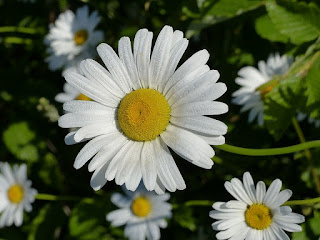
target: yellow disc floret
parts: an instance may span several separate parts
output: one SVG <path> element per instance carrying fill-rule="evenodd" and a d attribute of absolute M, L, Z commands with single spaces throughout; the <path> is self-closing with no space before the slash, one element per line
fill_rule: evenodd
<path fill-rule="evenodd" d="M 12 202 L 10 203 L 15 203 L 15 204 L 19 203 L 23 200 L 24 194 L 23 188 L 20 185 L 16 184 L 14 185 L 12 185 L 8 190 L 7 195 L 8 193 L 8 199 Z"/>
<path fill-rule="evenodd" d="M 76 100 L 82 100 L 91 101 L 91 99 L 85 95 L 81 93 L 77 96 Z"/>
<path fill-rule="evenodd" d="M 271 224 L 272 220 L 272 214 L 269 208 L 262 204 L 253 204 L 246 210 L 245 215 L 245 219 L 247 224 L 251 227 L 258 230 L 262 230 L 266 228 Z"/>
<path fill-rule="evenodd" d="M 74 35 L 74 41 L 76 44 L 77 45 L 81 45 L 85 43 L 88 38 L 88 34 L 87 30 L 82 29 L 82 30 L 77 31 Z"/>
<path fill-rule="evenodd" d="M 155 90 L 151 89 L 139 89 L 126 95 L 122 100 L 119 107 L 118 112 L 118 118 L 119 124 L 121 128 L 126 135 L 133 140 L 140 141 L 150 141 L 154 139 L 162 133 L 166 128 L 169 123 L 170 117 L 170 107 L 167 101 L 163 95 Z"/>
<path fill-rule="evenodd" d="M 133 214 L 139 217 L 145 217 L 149 215 L 151 211 L 151 204 L 149 200 L 143 196 L 142 196 L 135 198 L 132 203 L 131 208 Z"/>

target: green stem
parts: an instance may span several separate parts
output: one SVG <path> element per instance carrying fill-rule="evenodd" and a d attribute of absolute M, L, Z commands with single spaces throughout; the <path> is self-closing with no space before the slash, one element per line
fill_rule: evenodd
<path fill-rule="evenodd" d="M 320 197 L 316 198 L 303 200 L 294 200 L 285 202 L 283 205 L 291 206 L 294 205 L 306 205 L 311 204 L 320 203 Z"/>
<path fill-rule="evenodd" d="M 312 159 L 312 155 L 309 149 L 307 147 L 305 150 L 304 148 L 305 154 L 311 169 L 310 170 L 314 180 L 318 194 L 320 194 L 320 180 L 315 166 Z M 306 141 L 305 137 L 301 128 L 296 118 L 292 118 L 292 123 L 296 131 L 301 143 L 305 143 Z"/>
<path fill-rule="evenodd" d="M 38 193 L 35 197 L 35 199 L 39 200 L 56 201 L 81 201 L 87 203 L 92 203 L 95 201 L 91 198 L 86 198 L 71 196 L 59 196 L 48 194 L 42 193 Z"/>
<path fill-rule="evenodd" d="M 214 147 L 224 151 L 241 155 L 254 156 L 269 156 L 287 154 L 292 153 L 310 148 L 313 148 L 320 147 L 320 140 L 313 140 L 315 141 L 311 141 L 287 147 L 275 148 L 259 149 L 255 149 L 238 147 L 226 144 L 218 146 Z"/>
<path fill-rule="evenodd" d="M 24 44 L 28 45 L 32 44 L 32 40 L 27 38 L 11 37 L 6 37 L 2 39 L 0 39 L 0 43 L 2 42 L 6 44 Z"/>
<path fill-rule="evenodd" d="M 0 27 L 0 33 L 5 33 L 16 32 L 28 34 L 38 34 L 43 33 L 43 29 L 39 28 L 29 28 L 25 27 L 9 26 L 2 26 L 4 27 Z"/>

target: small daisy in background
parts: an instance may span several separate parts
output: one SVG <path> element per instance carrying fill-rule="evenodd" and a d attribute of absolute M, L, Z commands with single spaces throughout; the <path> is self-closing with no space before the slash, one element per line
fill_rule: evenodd
<path fill-rule="evenodd" d="M 244 112 L 250 110 L 248 120 L 249 123 L 253 122 L 254 119 L 257 118 L 258 124 L 262 127 L 264 120 L 263 112 L 264 110 L 264 105 L 263 101 L 265 94 L 271 91 L 274 86 L 277 85 L 277 82 L 270 81 L 277 75 L 281 75 L 287 72 L 292 62 L 292 58 L 289 58 L 285 55 L 281 56 L 277 53 L 269 56 L 267 62 L 263 61 L 262 60 L 258 62 L 258 69 L 251 66 L 247 66 L 240 69 L 238 73 L 239 77 L 234 81 L 242 87 L 231 95 L 233 96 L 232 103 L 239 105 L 244 105 L 239 112 Z"/>
<path fill-rule="evenodd" d="M 78 91 L 77 89 L 73 87 L 68 83 L 66 82 L 63 87 L 64 92 L 60 93 L 55 96 L 55 100 L 58 102 L 63 103 L 74 100 L 85 100 L 90 101 L 91 99 Z"/>
<path fill-rule="evenodd" d="M 320 120 L 309 117 L 308 118 L 308 123 L 310 124 L 314 124 L 315 127 L 318 128 L 320 127 Z M 307 114 L 301 113 L 303 112 L 298 112 L 297 115 L 297 121 L 303 121 L 307 118 Z"/>
<path fill-rule="evenodd" d="M 70 67 L 74 67 L 78 65 L 81 60 L 95 57 L 96 53 L 95 49 L 99 42 L 101 42 L 103 38 L 103 32 L 95 30 L 95 27 L 99 24 L 100 18 L 96 10 L 89 15 L 89 10 L 87 5 L 77 9 L 76 14 L 74 14 L 70 9 L 60 14 L 54 24 L 51 23 L 49 32 L 45 38 L 44 42 L 48 47 L 47 51 L 50 56 L 44 60 L 49 63 L 49 69 L 53 71 L 62 68 L 65 70 Z"/>
<path fill-rule="evenodd" d="M 89 171 L 94 171 L 90 183 L 95 190 L 99 190 L 106 182 L 115 179 L 116 184 L 121 185 L 125 184 L 129 190 L 134 191 L 142 179 L 145 186 L 149 191 L 155 190 L 159 194 L 164 193 L 166 188 L 172 192 L 185 189 L 186 185 L 168 147 L 180 156 L 195 165 L 209 170 L 213 165 L 212 157 L 216 154 L 210 145 L 220 145 L 225 143 L 224 135 L 227 131 L 227 127 L 224 123 L 205 115 L 219 115 L 228 112 L 228 106 L 224 103 L 216 101 L 227 89 L 224 83 L 217 83 L 220 75 L 217 70 L 211 70 L 206 64 L 209 58 L 209 53 L 205 50 L 198 51 L 181 65 L 177 68 L 179 62 L 188 45 L 188 41 L 179 30 L 174 31 L 172 27 L 166 25 L 161 31 L 151 52 L 153 33 L 143 28 L 136 33 L 132 49 L 131 42 L 128 37 L 120 38 L 118 49 L 119 57 L 109 45 L 102 43 L 97 48 L 99 54 L 107 69 L 94 60 L 88 59 L 81 62 L 79 67 L 83 75 L 71 70 L 65 72 L 64 76 L 68 83 L 94 101 L 72 101 L 65 103 L 63 107 L 67 113 L 59 118 L 59 126 L 65 128 L 80 128 L 66 135 L 66 143 L 71 144 L 92 139 L 84 146 L 75 159 L 74 166 L 77 170 L 92 158 L 88 166 Z"/>
<path fill-rule="evenodd" d="M 1 212 L 0 221 L 0 227 L 10 226 L 13 224 L 16 226 L 21 226 L 23 221 L 23 211 L 31 212 L 32 208 L 31 203 L 33 203 L 37 193 L 36 189 L 31 188 L 31 181 L 27 179 L 27 168 L 26 164 L 19 165 L 14 165 L 12 169 L 9 164 L 6 162 L 0 164 L 0 214 Z"/>
<path fill-rule="evenodd" d="M 112 203 L 121 209 L 110 212 L 107 216 L 107 221 L 110 221 L 112 225 L 116 227 L 125 225 L 124 233 L 126 237 L 130 239 L 141 240 L 147 239 L 152 240 L 160 239 L 160 228 L 166 228 L 167 226 L 166 218 L 171 218 L 171 204 L 167 202 L 171 196 L 167 193 L 159 195 L 152 191 L 147 191 L 141 183 L 135 192 L 131 192 L 124 188 L 125 195 L 117 193 L 112 194 L 111 199 Z"/>
<path fill-rule="evenodd" d="M 281 206 L 292 196 L 292 191 L 288 189 L 280 191 L 283 183 L 278 179 L 274 180 L 267 191 L 264 182 L 259 181 L 255 189 L 253 180 L 249 172 L 243 174 L 243 182 L 236 178 L 231 179 L 231 181 L 225 183 L 226 190 L 237 200 L 233 200 L 226 202 L 217 202 L 213 204 L 213 209 L 209 214 L 211 218 L 218 220 L 211 225 L 213 229 L 220 232 L 216 234 L 217 239 L 235 239 L 258 240 L 278 240 L 290 239 L 284 231 L 291 232 L 299 232 L 303 230 L 299 224 L 305 221 L 304 216 L 293 212 L 289 206 Z"/>

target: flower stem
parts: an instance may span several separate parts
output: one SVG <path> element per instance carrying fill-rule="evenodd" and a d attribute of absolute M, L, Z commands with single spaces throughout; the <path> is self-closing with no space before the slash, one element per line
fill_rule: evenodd
<path fill-rule="evenodd" d="M 81 201 L 87 203 L 92 203 L 95 201 L 91 198 L 86 198 L 71 196 L 58 196 L 50 194 L 40 193 L 38 193 L 35 197 L 35 199 L 39 200 L 56 201 Z"/>
<path fill-rule="evenodd" d="M 257 149 L 246 148 L 238 147 L 226 144 L 214 147 L 224 151 L 241 155 L 254 156 L 269 156 L 287 154 L 311 148 L 320 147 L 320 140 L 315 140 L 313 141 L 306 142 L 299 144 L 286 147 L 277 148 Z"/>
<path fill-rule="evenodd" d="M 5 33 L 16 32 L 28 34 L 38 34 L 43 33 L 43 29 L 39 28 L 29 28 L 25 27 L 9 26 L 3 26 L 1 27 L 0 28 L 0 33 Z"/>
<path fill-rule="evenodd" d="M 307 148 L 305 149 L 304 149 L 306 157 L 309 163 L 311 169 L 311 173 L 313 177 L 316 187 L 318 194 L 320 194 L 320 182 L 318 174 L 315 166 L 312 159 L 312 155 L 309 149 Z M 302 130 L 296 118 L 292 118 L 292 123 L 296 131 L 301 143 L 306 143 L 306 140 Z"/>
<path fill-rule="evenodd" d="M 306 205 L 311 204 L 320 203 L 320 197 L 316 198 L 301 200 L 294 200 L 285 202 L 283 205 L 291 206 L 294 205 Z"/>

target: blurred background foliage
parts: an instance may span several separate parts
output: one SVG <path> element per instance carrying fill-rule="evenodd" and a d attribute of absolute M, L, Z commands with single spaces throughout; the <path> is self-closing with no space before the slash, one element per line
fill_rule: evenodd
<path fill-rule="evenodd" d="M 89 185 L 91 175 L 85 167 L 79 170 L 73 169 L 73 162 L 77 153 L 84 144 L 66 146 L 63 139 L 68 130 L 58 128 L 56 120 L 62 112 L 62 106 L 54 100 L 55 95 L 62 91 L 64 80 L 60 72 L 50 72 L 44 60 L 46 53 L 43 39 L 48 30 L 48 25 L 53 22 L 59 14 L 67 9 L 73 10 L 87 3 L 91 10 L 97 10 L 102 18 L 98 28 L 105 33 L 105 42 L 116 48 L 119 38 L 125 34 L 132 39 L 139 28 L 147 28 L 157 34 L 164 25 L 171 25 L 175 29 L 183 30 L 190 41 L 184 60 L 200 49 L 207 49 L 210 54 L 209 66 L 221 73 L 220 81 L 227 83 L 228 90 L 221 100 L 229 105 L 229 112 L 219 118 L 229 126 L 226 142 L 236 146 L 255 148 L 265 148 L 287 146 L 299 143 L 299 139 L 291 123 L 298 110 L 320 120 L 320 3 L 316 0 L 176 0 L 107 0 L 38 0 L 33 3 L 15 0 L 0 0 L 0 53 L 1 59 L 0 74 L 1 78 L 0 93 L 0 127 L 1 137 L 0 160 L 12 163 L 27 163 L 28 175 L 36 189 L 41 193 L 95 198 L 94 204 L 78 201 L 49 202 L 36 200 L 31 213 L 25 215 L 23 226 L 0 229 L 0 239 L 28 240 L 73 239 L 87 240 L 96 239 L 123 239 L 123 228 L 113 228 L 105 219 L 105 215 L 116 207 L 109 200 L 112 192 L 122 190 L 111 181 L 100 191 L 94 192 Z M 234 177 L 240 178 L 245 171 L 250 171 L 256 181 L 263 180 L 268 184 L 276 178 L 281 178 L 285 187 L 293 190 L 293 199 L 305 199 L 319 196 L 310 171 L 310 166 L 304 152 L 280 156 L 262 157 L 239 156 L 216 149 L 215 165 L 212 170 L 199 169 L 174 155 L 178 166 L 187 184 L 187 190 L 172 193 L 170 202 L 174 204 L 173 218 L 169 220 L 169 227 L 161 231 L 162 239 L 215 239 L 209 216 L 210 206 L 190 206 L 183 204 L 190 200 L 228 201 L 232 198 L 223 187 L 224 182 Z M 269 54 L 275 52 L 291 55 L 296 58 L 288 73 L 279 77 L 279 84 L 265 96 L 265 127 L 247 123 L 247 113 L 239 115 L 239 106 L 231 105 L 231 94 L 240 87 L 234 81 L 240 68 L 248 65 L 257 66 L 258 60 L 266 60 Z M 294 211 L 302 212 L 307 219 L 303 226 L 304 232 L 292 234 L 293 240 L 314 240 L 320 237 L 320 204 L 311 206 L 294 207 Z M 300 124 L 307 140 L 319 139 L 320 129 L 305 121 Z M 320 149 L 311 150 L 315 169 L 320 175 Z"/>

